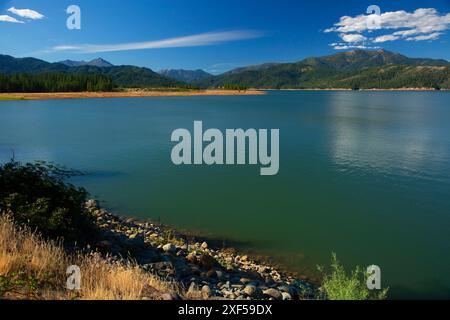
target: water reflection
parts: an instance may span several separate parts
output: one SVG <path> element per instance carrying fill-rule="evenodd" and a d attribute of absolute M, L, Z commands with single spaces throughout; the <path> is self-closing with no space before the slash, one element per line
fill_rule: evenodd
<path fill-rule="evenodd" d="M 380 99 L 372 100 L 373 94 L 369 96 L 365 93 L 349 95 L 349 93 L 336 93 L 336 97 L 329 106 L 329 115 L 331 119 L 329 123 L 331 139 L 330 155 L 336 165 L 342 170 L 375 170 L 382 175 L 400 175 L 420 177 L 431 177 L 437 171 L 442 179 L 442 168 L 449 160 L 448 147 L 441 143 L 433 143 L 437 141 L 442 141 L 442 137 L 436 136 L 442 132 L 435 127 L 436 121 L 427 111 L 427 102 L 424 96 L 417 96 L 405 106 L 387 108 L 393 101 Z"/>

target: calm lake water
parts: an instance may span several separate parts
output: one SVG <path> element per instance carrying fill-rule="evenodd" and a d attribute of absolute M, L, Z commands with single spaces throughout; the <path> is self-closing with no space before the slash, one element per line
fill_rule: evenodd
<path fill-rule="evenodd" d="M 176 97 L 35 101 L 0 101 L 0 161 L 8 161 L 14 149 L 17 160 L 24 161 L 37 159 L 51 161 L 89 172 L 88 176 L 76 180 L 111 209 L 137 217 L 160 218 L 163 223 L 194 230 L 240 242 L 243 246 L 275 257 L 287 265 L 302 272 L 314 274 L 316 264 L 328 264 L 333 250 L 347 267 L 375 264 L 381 266 L 383 286 L 391 287 L 391 296 L 399 298 L 450 298 L 450 93 L 442 92 L 272 92 L 265 96 L 201 97 Z M 171 148 L 170 135 L 175 128 L 192 128 L 194 120 L 202 120 L 205 128 L 280 128 L 280 173 L 276 176 L 259 176 L 259 166 L 174 166 L 170 159 Z"/>

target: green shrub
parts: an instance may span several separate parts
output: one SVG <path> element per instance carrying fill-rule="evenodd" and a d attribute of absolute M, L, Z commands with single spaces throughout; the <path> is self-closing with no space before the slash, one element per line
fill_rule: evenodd
<path fill-rule="evenodd" d="M 38 295 L 38 288 L 40 284 L 38 280 L 34 277 L 30 276 L 23 272 L 14 272 L 8 275 L 0 275 L 0 299 L 3 299 L 7 294 L 11 294 L 25 297 L 29 299 L 37 299 Z"/>
<path fill-rule="evenodd" d="M 348 276 L 344 268 L 339 262 L 335 253 L 333 252 L 331 266 L 332 272 L 329 274 L 324 274 L 324 277 L 322 287 L 324 290 L 327 298 L 331 300 L 359 300 L 384 299 L 386 298 L 388 289 L 380 291 L 369 290 L 366 285 L 367 281 L 367 274 L 361 267 L 357 266 L 355 270 L 351 272 L 351 276 Z M 323 268 L 319 266 L 319 270 L 323 273 Z"/>
<path fill-rule="evenodd" d="M 12 160 L 0 166 L 0 211 L 11 214 L 16 223 L 29 226 L 30 228 L 39 232 L 45 237 L 52 238 L 59 238 L 69 241 L 84 243 L 94 234 L 95 228 L 91 217 L 84 211 L 84 204 L 88 194 L 86 190 L 64 182 L 67 178 L 81 173 L 64 169 L 64 168 L 43 162 L 29 163 L 24 165 Z"/>

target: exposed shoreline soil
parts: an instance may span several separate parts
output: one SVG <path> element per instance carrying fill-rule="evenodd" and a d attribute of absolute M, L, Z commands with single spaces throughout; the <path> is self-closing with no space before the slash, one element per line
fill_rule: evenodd
<path fill-rule="evenodd" d="M 181 96 L 179 97 L 188 96 L 224 96 L 247 95 L 261 95 L 266 93 L 264 91 L 254 90 L 239 91 L 229 90 L 204 90 L 182 91 L 169 91 L 147 90 L 133 90 L 131 91 L 103 92 L 76 92 L 54 93 L 0 93 L 0 100 L 39 100 L 62 99 L 102 98 L 122 98 L 145 97 L 174 97 Z"/>

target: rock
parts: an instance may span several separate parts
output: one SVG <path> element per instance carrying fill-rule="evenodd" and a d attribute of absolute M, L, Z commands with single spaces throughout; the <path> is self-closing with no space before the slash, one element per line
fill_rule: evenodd
<path fill-rule="evenodd" d="M 237 299 L 236 298 L 236 295 L 232 292 L 228 294 L 227 293 L 226 298 L 233 300 Z"/>
<path fill-rule="evenodd" d="M 262 274 L 269 273 L 271 272 L 271 269 L 268 267 L 264 266 L 260 266 L 258 270 L 258 272 Z"/>
<path fill-rule="evenodd" d="M 208 248 L 208 244 L 205 242 L 204 241 L 201 245 L 201 249 L 206 250 Z"/>
<path fill-rule="evenodd" d="M 252 285 L 247 285 L 244 289 L 244 291 L 247 295 L 251 297 L 255 293 L 256 289 L 256 287 Z"/>
<path fill-rule="evenodd" d="M 263 293 L 261 289 L 253 285 L 247 285 L 243 290 L 246 295 L 252 298 L 257 299 L 261 299 L 263 295 Z"/>
<path fill-rule="evenodd" d="M 206 299 L 210 297 L 211 295 L 211 289 L 208 285 L 204 285 L 201 290 L 202 294 L 202 296 Z"/>
<path fill-rule="evenodd" d="M 197 257 L 195 256 L 196 255 L 191 253 L 187 255 L 186 260 L 190 263 L 194 264 L 197 263 Z"/>
<path fill-rule="evenodd" d="M 176 247 L 169 243 L 167 244 L 162 246 L 163 251 L 168 252 L 166 253 L 171 253 L 175 251 Z"/>
<path fill-rule="evenodd" d="M 193 295 L 197 294 L 197 293 L 199 290 L 198 286 L 195 282 L 191 282 L 191 283 L 188 290 L 188 295 Z"/>
<path fill-rule="evenodd" d="M 217 262 L 214 258 L 209 255 L 204 254 L 200 256 L 198 260 L 198 263 L 201 267 L 209 270 L 214 268 L 217 267 L 218 263 Z"/>
<path fill-rule="evenodd" d="M 210 270 L 206 272 L 206 277 L 211 278 L 216 278 L 217 276 L 216 270 L 212 269 L 210 269 Z"/>
<path fill-rule="evenodd" d="M 281 300 L 283 297 L 281 293 L 277 290 L 272 288 L 266 289 L 268 290 L 263 291 L 264 295 L 265 295 L 276 300 Z"/>
<path fill-rule="evenodd" d="M 287 292 L 283 292 L 281 293 L 282 297 L 282 300 L 293 300 L 292 296 L 288 293 Z"/>
<path fill-rule="evenodd" d="M 282 286 L 278 286 L 278 288 L 277 288 L 279 291 L 289 293 L 289 296 L 290 294 L 292 298 L 293 297 L 297 295 L 297 291 L 295 287 L 291 286 L 283 285 Z"/>
<path fill-rule="evenodd" d="M 244 284 L 247 284 L 253 281 L 248 278 L 242 278 L 238 280 L 240 281 L 240 282 Z"/>
<path fill-rule="evenodd" d="M 236 289 L 240 290 L 244 288 L 245 287 L 241 284 L 234 284 L 230 286 L 234 289 Z"/>
<path fill-rule="evenodd" d="M 98 208 L 98 203 L 97 201 L 93 199 L 90 199 L 86 201 L 85 205 L 87 208 L 91 208 L 92 209 Z"/>
<path fill-rule="evenodd" d="M 145 246 L 145 241 L 144 237 L 138 234 L 134 234 L 130 235 L 125 243 L 127 245 L 131 247 L 141 247 Z"/>

